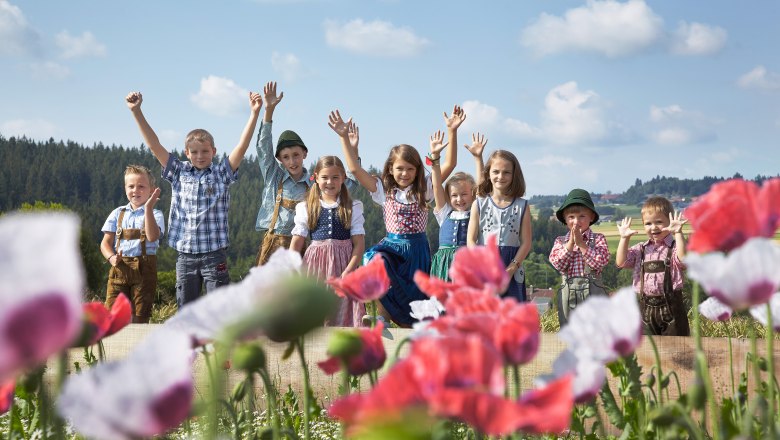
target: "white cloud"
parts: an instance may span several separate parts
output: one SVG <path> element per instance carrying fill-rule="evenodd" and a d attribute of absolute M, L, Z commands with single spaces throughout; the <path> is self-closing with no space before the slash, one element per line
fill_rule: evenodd
<path fill-rule="evenodd" d="M 92 57 L 102 57 L 106 56 L 107 52 L 106 46 L 98 41 L 92 33 L 88 31 L 83 32 L 81 36 L 73 36 L 67 31 L 63 31 L 55 36 L 55 43 L 59 48 L 61 52 L 60 57 L 66 59 Z"/>
<path fill-rule="evenodd" d="M 239 112 L 243 109 L 248 107 L 248 95 L 249 91 L 240 87 L 233 81 L 229 79 L 211 75 L 206 78 L 201 79 L 200 88 L 196 94 L 192 95 L 190 99 L 197 107 L 206 112 L 220 116 L 225 116 L 234 113 Z"/>
<path fill-rule="evenodd" d="M 586 5 L 568 10 L 562 18 L 544 13 L 536 21 L 522 32 L 521 43 L 541 55 L 545 55 L 568 51 L 584 51 L 600 53 L 608 57 L 618 57 L 633 54 L 656 44 L 663 35 L 663 19 L 654 13 L 643 0 L 630 0 L 626 3 L 612 0 L 601 1 L 589 0 Z"/>
<path fill-rule="evenodd" d="M 575 165 L 575 161 L 571 157 L 565 156 L 546 155 L 542 157 L 531 161 L 532 165 L 550 168 L 555 168 L 570 167 Z"/>
<path fill-rule="evenodd" d="M 42 119 L 29 120 L 23 119 L 16 119 L 3 122 L 0 126 L 0 132 L 5 137 L 9 137 L 13 136 L 20 137 L 25 136 L 32 139 L 47 139 L 56 135 L 56 126 L 50 122 Z"/>
<path fill-rule="evenodd" d="M 717 137 L 713 126 L 717 123 L 699 112 L 685 110 L 680 105 L 675 104 L 664 107 L 650 106 L 650 120 L 658 127 L 652 135 L 654 142 L 663 145 L 686 145 L 714 141 Z"/>
<path fill-rule="evenodd" d="M 430 43 L 427 39 L 417 36 L 412 29 L 405 27 L 396 27 L 392 23 L 378 20 L 370 22 L 365 22 L 361 19 L 355 19 L 344 24 L 331 20 L 326 20 L 324 24 L 326 41 L 329 46 L 344 49 L 354 53 L 384 57 L 394 57 L 398 58 L 415 56 L 422 52 Z"/>
<path fill-rule="evenodd" d="M 298 80 L 306 77 L 310 75 L 309 70 L 304 67 L 298 57 L 291 53 L 285 54 L 281 54 L 277 52 L 273 52 L 271 60 L 271 64 L 274 71 L 277 72 L 286 83 L 293 83 Z"/>
<path fill-rule="evenodd" d="M 725 29 L 718 27 L 694 22 L 689 24 L 683 21 L 678 26 L 677 30 L 673 33 L 671 49 L 672 53 L 680 55 L 707 55 L 716 53 L 724 47 L 727 40 L 727 33 Z"/>
<path fill-rule="evenodd" d="M 38 32 L 28 24 L 20 8 L 12 4 L 6 0 L 0 0 L 0 43 L 0 55 L 24 55 L 32 53 L 36 53 L 40 51 L 39 42 L 40 38 Z"/>
<path fill-rule="evenodd" d="M 478 131 L 484 133 L 497 130 L 511 135 L 517 137 L 526 139 L 537 138 L 542 135 L 539 129 L 523 121 L 503 116 L 496 107 L 474 100 L 468 100 L 461 105 L 468 117 L 464 123 L 464 131 Z"/>
<path fill-rule="evenodd" d="M 593 143 L 605 141 L 609 134 L 598 94 L 592 91 L 580 91 L 576 82 L 571 81 L 555 87 L 548 93 L 545 99 L 545 108 L 542 113 L 542 128 L 548 141 L 553 143 L 564 144 Z"/>
<path fill-rule="evenodd" d="M 768 90 L 776 90 L 780 89 L 780 74 L 768 71 L 763 65 L 759 65 L 739 78 L 737 82 L 740 87 L 748 89 L 752 88 Z"/>
<path fill-rule="evenodd" d="M 70 70 L 68 67 L 53 61 L 45 61 L 47 62 L 31 63 L 29 67 L 33 77 L 40 79 L 53 79 L 60 80 L 66 78 L 70 75 Z"/>

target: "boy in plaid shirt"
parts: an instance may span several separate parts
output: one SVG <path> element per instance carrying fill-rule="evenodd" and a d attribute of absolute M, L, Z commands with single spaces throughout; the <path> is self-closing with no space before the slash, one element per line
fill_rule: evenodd
<path fill-rule="evenodd" d="M 577 276 L 585 276 L 585 266 L 587 265 L 591 274 L 599 278 L 604 267 L 608 264 L 610 255 L 605 235 L 591 231 L 589 227 L 598 220 L 599 216 L 596 211 L 589 193 L 582 189 L 574 189 L 568 195 L 566 199 L 556 213 L 557 218 L 570 230 L 566 235 L 557 237 L 549 257 L 549 261 L 561 275 L 567 278 Z"/>
<path fill-rule="evenodd" d="M 249 92 L 251 112 L 238 143 L 229 156 L 219 163 L 213 163 L 216 150 L 212 135 L 204 129 L 192 130 L 185 139 L 185 153 L 190 162 L 182 162 L 163 147 L 141 111 L 142 96 L 140 92 L 134 92 L 127 95 L 126 102 L 134 117 L 146 144 L 163 167 L 162 176 L 172 184 L 172 199 L 169 220 L 168 244 L 178 251 L 176 266 L 176 294 L 179 307 L 200 297 L 203 283 L 207 292 L 229 283 L 226 255 L 228 244 L 228 212 L 230 200 L 229 188 L 238 178 L 237 170 L 248 148 L 262 105 L 262 98 L 258 93 Z"/>

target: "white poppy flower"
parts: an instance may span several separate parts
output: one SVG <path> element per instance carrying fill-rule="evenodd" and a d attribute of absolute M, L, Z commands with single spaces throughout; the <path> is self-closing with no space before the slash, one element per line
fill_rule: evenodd
<path fill-rule="evenodd" d="M 410 302 L 411 311 L 410 316 L 418 321 L 422 321 L 432 319 L 436 319 L 446 310 L 442 304 L 436 297 L 429 298 L 431 299 L 414 301 Z"/>
<path fill-rule="evenodd" d="M 770 298 L 768 304 L 771 309 L 772 331 L 780 331 L 780 292 L 776 292 Z M 754 306 L 750 309 L 750 313 L 754 318 L 765 326 L 768 326 L 767 304 Z"/>
<path fill-rule="evenodd" d="M 702 316 L 712 321 L 725 321 L 731 318 L 733 314 L 733 309 L 719 301 L 716 297 L 709 297 L 699 305 L 699 311 Z"/>
<path fill-rule="evenodd" d="M 101 363 L 90 369 L 67 379 L 57 402 L 57 411 L 70 422 L 78 433 L 89 438 L 105 440 L 123 440 L 158 435 L 178 426 L 189 415 L 194 394 L 192 367 L 194 356 L 189 335 L 162 327 L 154 331 L 123 360 L 109 363 Z"/>
<path fill-rule="evenodd" d="M 576 352 L 568 349 L 563 351 L 553 363 L 552 367 L 553 371 L 550 375 L 543 375 L 536 378 L 535 382 L 537 387 L 545 385 L 568 374 L 572 374 L 573 378 L 572 385 L 575 403 L 584 403 L 593 400 L 596 396 L 606 380 L 606 368 L 604 364 L 590 357 L 586 351 L 582 351 Z"/>
<path fill-rule="evenodd" d="M 50 356 L 69 346 L 81 331 L 82 305 L 82 293 L 84 286 L 84 275 L 79 247 L 79 218 L 73 214 L 48 212 L 44 213 L 11 213 L 0 218 L 0 302 L 0 383 L 11 380 L 19 373 L 43 362 Z"/>
<path fill-rule="evenodd" d="M 770 297 L 780 286 L 780 248 L 772 239 L 762 238 L 752 238 L 740 247 L 726 255 L 719 253 L 700 254 L 690 253 L 685 257 L 689 277 L 698 281 L 707 293 L 737 311 L 747 309 L 755 305 L 766 303 Z"/>

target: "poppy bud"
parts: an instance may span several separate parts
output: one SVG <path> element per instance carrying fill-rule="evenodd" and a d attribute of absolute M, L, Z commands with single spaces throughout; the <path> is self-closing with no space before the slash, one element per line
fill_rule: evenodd
<path fill-rule="evenodd" d="M 352 356 L 359 354 L 363 345 L 362 338 L 358 332 L 347 330 L 337 330 L 332 333 L 330 337 L 327 350 L 327 354 L 341 359 L 346 359 Z"/>
<path fill-rule="evenodd" d="M 315 328 L 322 326 L 325 320 L 335 312 L 339 299 L 323 285 L 311 279 L 298 276 L 289 278 L 278 283 L 274 291 L 259 304 L 256 322 L 268 338 L 277 342 L 290 341 L 302 336 Z"/>
<path fill-rule="evenodd" d="M 266 356 L 261 346 L 255 343 L 248 343 L 237 346 L 232 357 L 233 363 L 236 368 L 252 373 L 266 368 Z"/>

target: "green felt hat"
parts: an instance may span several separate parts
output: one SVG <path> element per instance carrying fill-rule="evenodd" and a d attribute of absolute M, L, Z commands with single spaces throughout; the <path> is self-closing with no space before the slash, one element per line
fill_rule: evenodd
<path fill-rule="evenodd" d="M 298 134 L 291 130 L 286 130 L 281 133 L 278 139 L 277 143 L 275 156 L 279 157 L 278 156 L 282 149 L 297 146 L 299 146 L 304 149 L 304 151 L 308 152 L 307 148 Z"/>
<path fill-rule="evenodd" d="M 586 190 L 577 188 L 570 191 L 562 205 L 561 205 L 556 212 L 556 217 L 564 224 L 566 224 L 563 214 L 566 208 L 573 205 L 581 205 L 586 207 L 594 213 L 594 219 L 590 222 L 591 225 L 597 222 L 599 218 L 599 214 L 596 210 L 589 193 Z"/>

